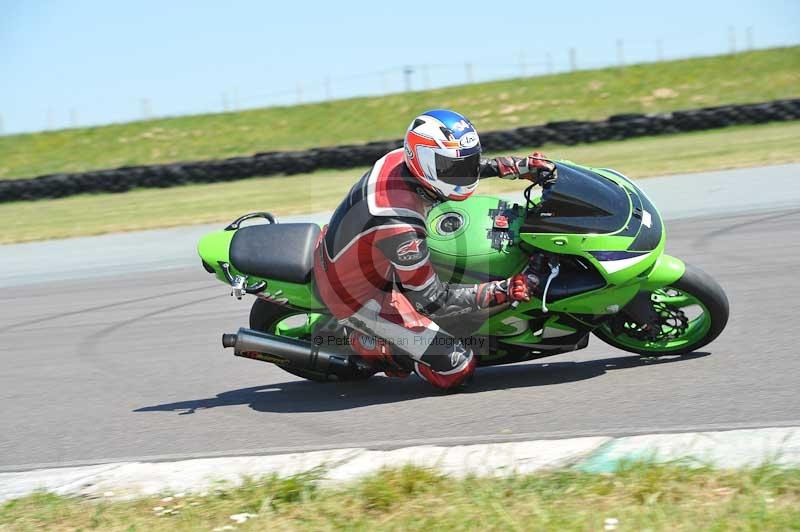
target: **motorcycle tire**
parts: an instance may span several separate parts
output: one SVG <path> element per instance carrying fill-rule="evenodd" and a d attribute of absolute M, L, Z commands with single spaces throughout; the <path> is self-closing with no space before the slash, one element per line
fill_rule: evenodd
<path fill-rule="evenodd" d="M 729 301 L 722 287 L 709 275 L 698 267 L 687 264 L 684 274 L 678 280 L 662 290 L 669 290 L 673 289 L 684 296 L 688 295 L 707 315 L 710 323 L 702 325 L 701 334 L 697 334 L 684 344 L 671 347 L 668 343 L 662 346 L 656 345 L 649 346 L 644 342 L 638 341 L 625 334 L 614 334 L 614 327 L 610 324 L 603 325 L 594 331 L 595 335 L 606 343 L 622 350 L 648 356 L 664 356 L 685 354 L 697 350 L 710 343 L 720 335 L 728 322 L 729 314 Z M 616 319 L 624 320 L 622 312 Z"/>

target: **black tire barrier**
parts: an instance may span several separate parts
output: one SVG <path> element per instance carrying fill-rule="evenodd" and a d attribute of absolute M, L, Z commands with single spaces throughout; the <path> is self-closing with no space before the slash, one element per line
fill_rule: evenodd
<path fill-rule="evenodd" d="M 320 169 L 344 169 L 370 165 L 386 153 L 403 145 L 400 139 L 363 144 L 316 148 L 302 151 L 257 153 L 249 157 L 128 167 L 79 173 L 59 173 L 27 179 L 0 180 L 0 203 L 14 201 L 64 197 L 86 193 L 121 193 L 136 188 L 165 188 L 191 183 L 208 183 L 229 181 L 252 177 L 301 174 Z M 705 130 L 730 126 L 800 119 L 800 98 L 752 104 L 729 105 L 657 114 L 628 113 L 615 115 L 600 121 L 562 121 L 507 130 L 485 132 L 481 134 L 482 146 L 489 151 L 503 151 L 552 143 L 571 145 L 673 133 Z"/>

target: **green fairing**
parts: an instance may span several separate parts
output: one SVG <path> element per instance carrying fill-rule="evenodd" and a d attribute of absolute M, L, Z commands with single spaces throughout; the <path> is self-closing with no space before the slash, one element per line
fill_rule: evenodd
<path fill-rule="evenodd" d="M 499 250 L 493 249 L 491 243 L 487 238 L 487 233 L 492 230 L 493 220 L 486 214 L 492 209 L 497 209 L 499 199 L 486 196 L 477 196 L 462 202 L 449 202 L 441 204 L 432 210 L 428 217 L 428 244 L 433 262 L 440 277 L 446 282 L 463 283 L 481 282 L 490 279 L 504 279 L 520 271 L 528 261 L 529 256 L 517 246 L 504 246 Z M 455 213 L 463 217 L 464 225 L 457 231 L 449 235 L 441 235 L 438 228 L 443 216 L 449 213 Z M 511 230 L 518 232 L 521 220 L 517 220 Z"/>
<path fill-rule="evenodd" d="M 267 281 L 267 288 L 258 296 L 266 299 L 281 300 L 285 299 L 287 303 L 293 306 L 306 309 L 325 309 L 324 305 L 316 296 L 311 284 L 305 285 L 276 280 L 250 276 L 247 284 L 251 286 L 261 281 Z M 220 263 L 228 263 L 232 275 L 244 275 L 230 263 L 229 254 L 229 246 L 235 232 L 222 230 L 205 235 L 198 243 L 198 253 L 205 264 L 214 270 L 214 274 L 222 283 L 229 284 Z"/>
<path fill-rule="evenodd" d="M 682 277 L 685 271 L 685 264 L 680 259 L 664 254 L 662 254 L 657 260 L 653 269 L 648 275 L 643 285 L 643 289 L 652 290 L 670 285 Z"/>
<path fill-rule="evenodd" d="M 493 228 L 493 220 L 488 214 L 489 210 L 497 208 L 500 198 L 479 196 L 458 203 L 446 202 L 433 209 L 428 218 L 428 244 L 439 275 L 445 280 L 464 283 L 506 278 L 523 271 L 531 251 L 521 249 L 526 244 L 552 254 L 577 256 L 593 265 L 606 281 L 606 286 L 595 290 L 549 303 L 547 307 L 551 313 L 564 313 L 596 316 L 613 314 L 623 307 L 641 290 L 663 286 L 682 276 L 682 263 L 677 259 L 663 255 L 665 236 L 663 229 L 657 245 L 640 263 L 609 273 L 590 251 L 626 251 L 637 235 L 620 236 L 630 222 L 633 211 L 631 204 L 626 222 L 613 232 L 605 234 L 581 234 L 520 232 L 526 209 L 522 206 L 510 206 L 517 218 L 509 225 L 508 232 L 516 237 L 513 245 L 503 245 L 500 250 L 494 249 L 487 235 Z M 487 319 L 476 334 L 483 335 L 504 336 L 504 342 L 528 345 L 542 341 L 526 328 L 523 332 L 517 332 L 529 318 L 523 314 L 542 308 L 542 300 L 535 298 Z M 449 237 L 438 235 L 437 228 L 438 221 L 449 212 L 456 212 L 464 218 L 464 227 Z M 625 188 L 632 194 L 644 195 L 640 189 L 623 176 L 609 170 L 578 167 L 590 170 Z M 535 197 L 531 202 L 538 204 L 542 197 Z M 653 218 L 661 215 L 657 212 L 651 212 Z"/>
<path fill-rule="evenodd" d="M 527 347 L 535 353 L 536 345 L 550 338 L 594 329 L 603 317 L 615 315 L 642 290 L 653 291 L 672 284 L 684 274 L 685 266 L 680 260 L 663 254 L 666 235 L 659 215 L 638 187 L 625 177 L 611 170 L 582 167 L 563 160 L 558 168 L 593 172 L 599 187 L 612 187 L 618 198 L 628 198 L 628 213 L 624 214 L 624 203 L 618 211 L 619 226 L 610 231 L 588 234 L 537 232 L 535 223 L 526 223 L 526 206 L 505 205 L 508 229 L 495 227 L 495 218 L 502 201 L 497 197 L 475 196 L 463 202 L 445 202 L 433 208 L 428 217 L 428 245 L 432 260 L 440 277 L 448 283 L 474 283 L 507 278 L 524 270 L 531 255 L 539 250 L 565 258 L 572 257 L 587 270 L 586 263 L 595 268 L 595 283 L 581 293 L 546 303 L 550 314 L 542 314 L 542 300 L 535 298 L 488 317 L 473 335 L 498 337 L 500 349 L 483 356 L 487 359 L 503 356 L 502 345 Z M 268 284 L 261 297 L 284 298 L 290 307 L 315 311 L 324 310 L 324 305 L 315 297 L 312 285 L 300 285 L 263 278 Z M 218 231 L 205 236 L 197 246 L 200 256 L 222 282 L 229 283 L 219 263 L 229 263 L 228 250 L 234 231 Z M 661 230 L 660 237 L 653 231 L 648 250 L 630 252 L 631 245 L 646 225 L 652 231 Z M 300 327 L 279 326 L 276 332 L 291 336 L 309 333 L 309 328 L 320 319 L 320 314 L 313 314 L 312 319 Z M 600 260 L 591 252 L 610 254 L 623 252 L 635 258 L 629 265 L 621 266 L 617 259 Z M 441 227 L 449 227 L 446 218 L 460 222 L 461 226 L 448 234 Z M 647 224 L 634 203 L 647 206 Z M 531 210 L 543 202 L 540 196 L 531 198 Z M 251 277 L 247 282 L 251 285 L 263 279 Z M 231 267 L 233 275 L 241 273 Z M 637 231 L 635 221 L 641 224 Z"/>
<path fill-rule="evenodd" d="M 221 281 L 227 283 L 226 278 L 218 262 L 229 263 L 229 251 L 230 243 L 235 233 L 234 231 L 216 231 L 203 236 L 199 242 L 197 247 L 199 256 L 206 265 L 214 268 L 215 276 Z"/>

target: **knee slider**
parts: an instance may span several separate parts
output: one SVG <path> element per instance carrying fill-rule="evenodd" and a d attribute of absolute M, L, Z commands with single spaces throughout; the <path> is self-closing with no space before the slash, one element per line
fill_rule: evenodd
<path fill-rule="evenodd" d="M 434 338 L 432 343 L 421 357 L 420 362 L 426 364 L 430 369 L 439 373 L 448 373 L 462 369 L 469 363 L 473 356 L 473 354 L 471 350 L 463 346 L 459 340 L 447 334 L 442 334 L 441 331 Z"/>

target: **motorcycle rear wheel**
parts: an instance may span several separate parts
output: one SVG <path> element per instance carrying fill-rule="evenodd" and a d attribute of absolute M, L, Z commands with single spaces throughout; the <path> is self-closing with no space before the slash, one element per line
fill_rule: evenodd
<path fill-rule="evenodd" d="M 723 289 L 712 277 L 697 267 L 687 264 L 683 276 L 673 284 L 651 292 L 652 307 L 662 318 L 657 339 L 647 338 L 638 331 L 640 324 L 621 313 L 609 323 L 603 325 L 594 331 L 595 335 L 606 343 L 622 350 L 648 356 L 659 356 L 678 355 L 695 351 L 711 342 L 719 336 L 726 326 L 729 316 L 729 302 Z"/>

